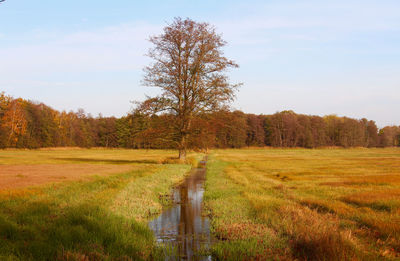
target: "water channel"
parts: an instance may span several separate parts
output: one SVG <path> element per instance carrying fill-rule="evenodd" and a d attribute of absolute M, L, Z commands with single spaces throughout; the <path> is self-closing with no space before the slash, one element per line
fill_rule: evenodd
<path fill-rule="evenodd" d="M 202 205 L 204 189 L 204 185 L 206 170 L 205 168 L 194 168 L 191 172 L 184 180 L 184 181 L 173 189 L 173 203 L 172 207 L 165 210 L 156 218 L 149 222 L 149 227 L 154 231 L 157 241 L 172 251 L 166 251 L 165 260 L 211 260 L 211 256 L 201 255 L 199 251 L 203 252 L 208 249 L 211 244 L 210 228 L 209 219 L 202 215 Z M 200 164 L 205 166 L 205 160 Z"/>

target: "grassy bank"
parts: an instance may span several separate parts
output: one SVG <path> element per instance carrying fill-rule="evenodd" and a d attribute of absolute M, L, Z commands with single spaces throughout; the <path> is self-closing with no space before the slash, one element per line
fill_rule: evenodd
<path fill-rule="evenodd" d="M 214 152 L 208 165 L 205 200 L 212 222 L 213 233 L 219 240 L 212 250 L 214 256 L 220 259 L 237 260 L 245 259 L 318 260 L 394 260 L 400 257 L 400 196 L 400 149 L 327 149 L 315 150 L 293 149 L 256 149 L 254 150 L 219 150 Z"/>
<path fill-rule="evenodd" d="M 2 190 L 0 196 L 0 260 L 139 260 L 158 259 L 160 251 L 155 244 L 154 238 L 146 223 L 148 217 L 161 211 L 164 204 L 169 204 L 166 196 L 174 184 L 183 178 L 191 165 L 175 164 L 157 164 L 170 157 L 173 152 L 163 151 L 143 151 L 142 155 L 138 151 L 118 150 L 60 150 L 53 153 L 49 151 L 0 151 L 0 165 L 16 165 L 33 164 L 39 167 L 55 164 L 62 169 L 65 164 L 85 164 L 85 170 L 88 164 L 116 167 L 114 173 L 94 174 L 84 178 L 64 181 L 32 187 Z M 129 165 L 129 169 L 118 173 L 118 166 Z M 24 155 L 23 160 L 18 155 Z"/>

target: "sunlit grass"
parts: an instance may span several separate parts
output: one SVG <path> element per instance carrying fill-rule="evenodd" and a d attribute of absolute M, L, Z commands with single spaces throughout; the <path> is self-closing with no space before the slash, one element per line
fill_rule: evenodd
<path fill-rule="evenodd" d="M 129 183 L 123 190 L 119 191 L 115 198 L 111 208 L 113 212 L 129 218 L 133 218 L 138 221 L 143 221 L 152 216 L 161 212 L 162 208 L 170 203 L 170 187 L 182 180 L 182 174 L 187 173 L 190 169 L 190 165 L 165 165 L 160 172 L 159 170 L 156 174 L 146 176 Z"/>
<path fill-rule="evenodd" d="M 54 164 L 62 169 L 65 163 L 89 166 L 116 166 L 115 173 L 92 175 L 86 179 L 44 184 L 44 185 L 0 191 L 0 260 L 145 260 L 162 258 L 162 250 L 157 246 L 153 235 L 147 225 L 148 218 L 162 210 L 163 206 L 169 203 L 165 198 L 173 185 L 183 179 L 191 165 L 179 164 L 158 164 L 174 156 L 174 151 L 100 150 L 62 149 L 64 150 L 12 150 L 0 151 L 0 163 L 10 165 L 39 165 Z M 117 167 L 121 165 L 130 165 L 128 170 L 119 171 Z M 190 154 L 191 158 L 200 158 L 195 154 Z"/>
<path fill-rule="evenodd" d="M 17 165 L 22 164 L 45 164 L 82 163 L 105 164 L 103 163 L 116 164 L 147 163 L 161 163 L 169 157 L 177 157 L 177 152 L 172 150 L 141 150 L 119 149 L 85 149 L 77 148 L 73 149 L 65 148 L 55 148 L 53 149 L 29 150 L 12 149 L 0 150 L 0 165 L 11 164 Z"/>
<path fill-rule="evenodd" d="M 213 152 L 213 160 L 208 164 L 209 169 L 206 194 L 206 204 L 210 212 L 215 236 L 222 237 L 227 230 L 231 235 L 223 242 L 216 244 L 214 254 L 220 258 L 230 259 L 230 255 L 236 256 L 239 252 L 243 257 L 257 259 L 261 256 L 274 259 L 274 255 L 284 259 L 331 260 L 375 259 L 394 259 L 400 257 L 400 194 L 400 149 L 361 149 L 267 149 L 217 150 Z M 238 211 L 246 214 L 246 223 L 263 228 L 261 234 L 250 229 L 231 229 Z M 241 235 L 250 235 L 248 241 L 254 243 L 253 247 L 239 247 Z M 265 249 L 267 245 L 269 250 L 262 253 L 248 249 Z M 216 186 L 220 180 L 224 180 L 224 185 Z M 232 191 L 236 191 L 235 198 L 230 198 Z M 212 201 L 213 195 L 220 196 Z"/>

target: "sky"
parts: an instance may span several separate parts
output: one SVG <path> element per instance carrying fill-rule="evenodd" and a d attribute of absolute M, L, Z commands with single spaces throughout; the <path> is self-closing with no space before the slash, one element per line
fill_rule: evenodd
<path fill-rule="evenodd" d="M 159 94 L 159 89 L 142 86 L 143 68 L 152 61 L 145 55 L 151 46 L 147 39 L 151 36 L 161 34 L 163 27 L 175 17 L 190 18 L 196 21 L 211 23 L 228 43 L 224 50 L 225 56 L 236 61 L 241 66 L 228 72 L 232 83 L 243 83 L 232 106 L 247 113 L 270 114 L 284 110 L 292 110 L 298 113 L 324 116 L 330 114 L 375 120 L 379 127 L 390 125 L 400 125 L 400 0 L 338 0 L 332 1 L 310 0 L 273 0 L 255 1 L 217 0 L 187 0 L 143 1 L 122 0 L 108 1 L 79 0 L 57 1 L 6 0 L 0 4 L 0 90 L 10 95 L 44 103 L 57 110 L 76 111 L 79 107 L 96 117 L 100 113 L 104 116 L 124 116 L 132 109 L 132 101 L 142 101 L 146 95 Z"/>

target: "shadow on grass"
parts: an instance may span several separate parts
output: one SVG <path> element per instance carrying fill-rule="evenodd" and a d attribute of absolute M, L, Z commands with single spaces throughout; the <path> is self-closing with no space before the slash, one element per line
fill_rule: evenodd
<path fill-rule="evenodd" d="M 157 251 L 151 231 L 144 225 L 115 215 L 107 211 L 102 207 L 85 204 L 61 209 L 50 203 L 42 202 L 32 202 L 17 209 L 12 216 L 0 214 L 0 259 L 13 260 L 113 260 L 142 260 L 155 259 L 154 255 Z"/>
<path fill-rule="evenodd" d="M 117 164 L 131 164 L 135 163 L 144 164 L 159 164 L 161 163 L 155 160 L 131 160 L 103 159 L 82 158 L 53 158 L 53 159 L 61 161 L 67 161 L 83 163 L 98 163 Z"/>

